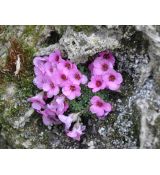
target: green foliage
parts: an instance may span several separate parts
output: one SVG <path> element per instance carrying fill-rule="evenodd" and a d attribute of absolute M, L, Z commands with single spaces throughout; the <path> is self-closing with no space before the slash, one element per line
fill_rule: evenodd
<path fill-rule="evenodd" d="M 71 101 L 69 101 L 69 105 L 70 107 L 69 112 L 81 112 L 87 114 L 85 115 L 89 115 L 91 114 L 89 110 L 90 103 L 90 99 L 94 96 L 99 96 L 104 100 L 110 102 L 109 95 L 109 91 L 107 90 L 102 90 L 96 93 L 93 93 L 91 89 L 87 87 L 87 83 L 86 85 L 81 85 L 81 96 Z M 89 82 L 90 80 L 90 71 L 88 69 L 88 65 L 80 64 L 79 63 L 78 68 L 79 70 L 88 77 Z"/>
<path fill-rule="evenodd" d="M 82 95 L 79 97 L 71 101 L 69 101 L 69 107 L 70 105 L 69 110 L 71 112 L 80 112 L 85 111 L 83 112 L 88 112 L 88 107 L 90 99 L 93 95 L 93 94 L 90 89 L 84 86 L 84 85 L 82 86 L 81 87 L 81 91 Z"/>

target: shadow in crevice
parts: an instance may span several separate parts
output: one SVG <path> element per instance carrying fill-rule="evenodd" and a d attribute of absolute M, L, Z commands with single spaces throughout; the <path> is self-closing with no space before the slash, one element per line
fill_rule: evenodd
<path fill-rule="evenodd" d="M 55 44 L 56 43 L 60 40 L 61 36 L 57 31 L 51 31 L 48 37 L 46 38 L 45 43 L 47 45 Z"/>

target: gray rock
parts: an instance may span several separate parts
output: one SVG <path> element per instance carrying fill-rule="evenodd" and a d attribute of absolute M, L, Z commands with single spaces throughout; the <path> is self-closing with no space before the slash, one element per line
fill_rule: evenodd
<path fill-rule="evenodd" d="M 111 32 L 109 28 L 107 31 L 105 27 L 105 29 L 101 28 L 95 33 L 91 33 L 89 36 L 83 32 L 75 32 L 71 27 L 67 27 L 66 31 L 65 32 L 59 42 L 60 43 L 55 45 L 55 44 L 50 46 L 46 48 L 40 48 L 36 55 L 44 55 L 49 54 L 56 48 L 61 50 L 65 50 L 66 56 L 72 60 L 77 63 L 83 63 L 87 61 L 88 57 L 93 55 L 98 52 L 105 50 L 106 48 L 110 49 L 111 48 L 113 49 L 118 47 L 119 43 L 118 38 L 118 33 L 115 35 L 113 35 L 113 31 Z"/>

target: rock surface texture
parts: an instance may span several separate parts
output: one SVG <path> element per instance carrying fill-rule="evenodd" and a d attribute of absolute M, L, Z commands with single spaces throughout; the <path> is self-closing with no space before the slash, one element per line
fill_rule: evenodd
<path fill-rule="evenodd" d="M 156 148 L 160 148 L 160 26 L 0 26 L 0 119 L 0 148 L 88 148 Z M 124 81 L 120 92 L 116 93 L 105 90 L 114 106 L 114 110 L 106 120 L 101 121 L 92 116 L 83 116 L 85 124 L 87 128 L 85 134 L 80 142 L 72 140 L 65 135 L 61 126 L 46 127 L 42 123 L 41 117 L 34 112 L 27 100 L 30 97 L 36 94 L 37 90 L 32 81 L 34 76 L 32 63 L 34 56 L 41 56 L 50 54 L 53 50 L 57 48 L 61 50 L 64 57 L 67 57 L 77 64 L 82 63 L 84 66 L 87 61 L 92 59 L 93 55 L 106 49 L 110 49 L 116 57 L 116 70 L 122 73 Z"/>

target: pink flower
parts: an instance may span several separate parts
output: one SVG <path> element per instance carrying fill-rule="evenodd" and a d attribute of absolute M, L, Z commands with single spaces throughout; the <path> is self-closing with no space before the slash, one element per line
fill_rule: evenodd
<path fill-rule="evenodd" d="M 63 60 L 61 56 L 61 54 L 59 50 L 55 50 L 54 52 L 49 55 L 48 60 L 50 62 L 56 65 L 62 61 Z"/>
<path fill-rule="evenodd" d="M 96 75 L 102 75 L 106 74 L 109 69 L 113 68 L 113 67 L 112 63 L 107 60 L 103 59 L 100 57 L 98 57 L 98 58 L 94 60 L 93 65 L 93 74 Z"/>
<path fill-rule="evenodd" d="M 55 80 L 54 76 L 51 78 L 47 78 L 46 76 L 47 80 L 43 85 L 43 89 L 46 93 L 47 91 L 47 97 L 50 98 L 58 94 L 59 92 L 59 88 L 55 82 Z"/>
<path fill-rule="evenodd" d="M 70 74 L 70 79 L 74 85 L 75 84 L 80 85 L 82 82 L 82 84 L 86 84 L 87 82 L 88 81 L 86 76 L 81 74 L 81 72 L 77 69 L 73 69 Z"/>
<path fill-rule="evenodd" d="M 51 77 L 54 76 L 55 72 L 56 72 L 56 68 L 54 64 L 49 62 L 46 62 L 44 65 L 44 69 L 47 75 Z"/>
<path fill-rule="evenodd" d="M 68 61 L 64 60 L 62 61 L 57 65 L 57 69 L 60 71 L 64 71 L 68 72 L 71 71 L 71 70 L 76 68 L 76 65 L 71 62 L 72 61 L 66 60 Z"/>
<path fill-rule="evenodd" d="M 122 75 L 114 70 L 112 69 L 110 70 L 109 70 L 105 76 L 103 78 L 106 84 L 106 87 L 109 89 L 114 91 L 115 89 L 115 91 L 119 89 L 121 84 L 123 81 Z"/>
<path fill-rule="evenodd" d="M 44 82 L 45 84 L 45 78 L 41 75 L 38 76 L 33 79 L 33 83 L 38 87 L 36 88 L 42 89 L 43 87 Z"/>
<path fill-rule="evenodd" d="M 115 59 L 113 55 L 110 51 L 104 51 L 100 53 L 99 52 L 99 56 L 107 60 L 112 63 L 113 67 L 115 63 Z"/>
<path fill-rule="evenodd" d="M 54 124 L 60 124 L 61 123 L 60 120 L 59 120 L 54 112 L 47 108 L 43 111 L 38 112 L 42 114 L 42 118 L 44 125 L 49 126 L 50 124 L 50 126 Z"/>
<path fill-rule="evenodd" d="M 55 75 L 57 83 L 60 87 L 62 87 L 66 86 L 69 82 L 69 77 L 68 73 L 64 70 L 62 71 L 58 71 Z"/>
<path fill-rule="evenodd" d="M 43 67 L 43 66 L 46 62 L 48 57 L 44 56 L 46 57 L 35 57 L 33 61 L 33 63 L 35 66 L 40 68 Z"/>
<path fill-rule="evenodd" d="M 36 76 L 33 81 L 34 84 L 40 89 L 42 89 L 43 85 L 44 82 L 45 84 L 45 78 L 46 80 L 45 75 L 44 63 L 45 64 L 43 61 L 39 60 L 40 58 L 43 59 L 40 57 L 36 57 L 35 60 L 35 64 L 38 65 L 34 67 L 34 71 Z"/>
<path fill-rule="evenodd" d="M 94 70 L 94 63 L 99 61 L 104 59 L 102 57 L 98 57 L 91 63 L 90 63 L 88 67 L 91 72 L 91 75 L 94 75 L 93 68 Z"/>
<path fill-rule="evenodd" d="M 58 115 L 59 120 L 63 123 L 65 124 L 65 131 L 68 131 L 71 126 L 72 123 L 78 121 L 79 119 L 79 113 L 72 113 L 67 116 L 65 115 Z"/>
<path fill-rule="evenodd" d="M 45 115 L 42 116 L 43 123 L 44 125 L 49 126 L 53 125 L 54 121 L 54 120 L 53 116 Z M 54 113 L 54 115 L 55 115 L 55 114 Z"/>
<path fill-rule="evenodd" d="M 71 115 L 67 116 L 63 115 L 58 115 L 59 120 L 63 123 L 65 124 L 65 131 L 69 130 L 70 127 L 73 121 L 73 117 L 72 119 Z"/>
<path fill-rule="evenodd" d="M 67 110 L 69 106 L 67 102 L 65 101 L 65 97 L 62 95 L 58 96 L 55 96 L 51 103 L 47 105 L 48 109 L 49 109 L 54 112 L 57 114 L 55 115 L 59 115 L 62 114 L 67 111 Z"/>
<path fill-rule="evenodd" d="M 81 94 L 81 89 L 79 85 L 73 84 L 71 82 L 69 83 L 64 87 L 62 88 L 62 92 L 67 98 L 71 100 L 75 99 L 75 98 L 80 96 Z"/>
<path fill-rule="evenodd" d="M 43 99 L 43 93 L 40 93 L 35 96 L 28 99 L 29 102 L 32 102 L 32 108 L 37 110 L 41 110 L 43 107 L 44 109 L 44 107 L 46 104 L 44 100 Z"/>
<path fill-rule="evenodd" d="M 92 89 L 92 92 L 96 92 L 100 90 L 105 89 L 106 85 L 102 78 L 102 76 L 97 76 L 99 75 L 95 76 L 97 75 L 93 76 L 92 75 L 91 80 L 88 84 L 88 87 Z"/>
<path fill-rule="evenodd" d="M 67 134 L 67 136 L 68 136 L 74 139 L 75 140 L 80 141 L 80 139 L 81 135 L 85 134 L 82 132 L 87 128 L 85 126 L 79 123 L 76 123 L 73 128 L 71 132 L 70 130 Z"/>
<path fill-rule="evenodd" d="M 34 72 L 36 76 L 40 76 L 40 75 L 44 76 L 45 72 L 44 65 L 40 68 L 41 67 L 34 67 Z"/>
<path fill-rule="evenodd" d="M 94 114 L 96 114 L 98 118 L 102 119 L 107 116 L 107 114 L 111 111 L 112 107 L 110 103 L 107 103 L 103 101 L 100 97 L 96 96 L 95 96 L 91 98 L 90 103 L 91 101 L 90 111 Z"/>

